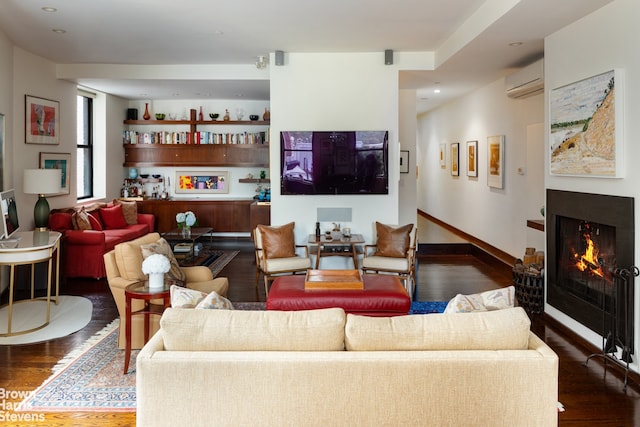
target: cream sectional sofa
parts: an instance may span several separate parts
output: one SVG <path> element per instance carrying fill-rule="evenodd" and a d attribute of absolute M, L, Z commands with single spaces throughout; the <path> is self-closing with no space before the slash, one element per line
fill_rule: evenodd
<path fill-rule="evenodd" d="M 160 331 L 146 344 L 137 357 L 137 426 L 144 426 L 447 426 L 557 426 L 558 357 L 548 346 L 530 331 L 530 322 L 524 310 L 517 308 L 478 313 L 417 315 L 383 318 L 347 315 L 339 308 L 291 312 L 262 311 L 202 310 L 170 308 L 162 316 Z"/>

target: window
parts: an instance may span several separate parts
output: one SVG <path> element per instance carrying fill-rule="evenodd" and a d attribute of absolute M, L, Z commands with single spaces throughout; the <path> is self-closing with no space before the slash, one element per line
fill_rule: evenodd
<path fill-rule="evenodd" d="M 93 97 L 81 94 L 77 98 L 77 157 L 77 175 L 77 200 L 93 197 L 94 190 L 93 187 Z"/>

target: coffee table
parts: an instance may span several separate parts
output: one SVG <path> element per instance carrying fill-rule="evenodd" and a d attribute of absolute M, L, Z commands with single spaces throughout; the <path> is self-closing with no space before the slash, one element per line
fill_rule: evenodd
<path fill-rule="evenodd" d="M 384 317 L 403 315 L 408 314 L 411 304 L 410 297 L 397 277 L 392 275 L 384 275 L 366 274 L 362 276 L 364 284 L 364 289 L 313 289 L 305 290 L 305 276 L 297 275 L 283 276 L 275 279 L 267 297 L 267 310 L 294 311 L 337 307 L 341 307 L 348 313 L 371 316 Z"/>
<path fill-rule="evenodd" d="M 192 258 L 194 254 L 193 249 L 196 241 L 208 234 L 209 234 L 211 242 L 213 238 L 212 235 L 213 228 L 209 227 L 192 227 L 190 237 L 183 237 L 181 228 L 175 228 L 167 232 L 161 234 L 162 237 L 170 243 L 176 257 L 185 258 Z M 185 253 L 175 254 L 175 244 L 186 242 L 191 243 L 191 248 L 189 252 Z"/>

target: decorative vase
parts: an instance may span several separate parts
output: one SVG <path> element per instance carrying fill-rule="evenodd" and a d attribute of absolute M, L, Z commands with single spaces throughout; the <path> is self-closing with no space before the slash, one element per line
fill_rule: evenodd
<path fill-rule="evenodd" d="M 151 116 L 150 116 L 148 103 L 145 103 L 145 111 L 143 116 L 144 120 L 149 120 Z"/>
<path fill-rule="evenodd" d="M 267 107 L 266 109 L 265 107 L 265 111 L 263 115 L 263 120 L 266 121 L 270 120 L 270 112 Z"/>
<path fill-rule="evenodd" d="M 149 276 L 149 281 L 148 281 L 150 290 L 151 289 L 162 289 L 164 285 L 164 273 L 150 273 Z"/>
<path fill-rule="evenodd" d="M 191 227 L 184 225 L 182 228 L 181 233 L 182 231 L 182 237 L 185 239 L 190 239 L 191 237 Z"/>

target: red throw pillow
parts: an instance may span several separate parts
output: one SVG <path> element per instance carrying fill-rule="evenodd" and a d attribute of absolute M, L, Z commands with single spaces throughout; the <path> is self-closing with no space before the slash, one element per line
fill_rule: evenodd
<path fill-rule="evenodd" d="M 73 229 L 71 213 L 52 213 L 49 218 L 49 228 L 54 231 L 63 232 L 63 231 Z"/>
<path fill-rule="evenodd" d="M 94 214 L 90 213 L 87 214 L 89 221 L 90 225 L 93 230 L 102 231 L 103 229 L 102 225 L 99 220 Z"/>
<path fill-rule="evenodd" d="M 124 216 L 121 205 L 117 205 L 112 207 L 100 208 L 99 210 L 102 221 L 104 223 L 105 229 L 119 229 L 126 228 L 128 224 L 127 223 Z"/>

